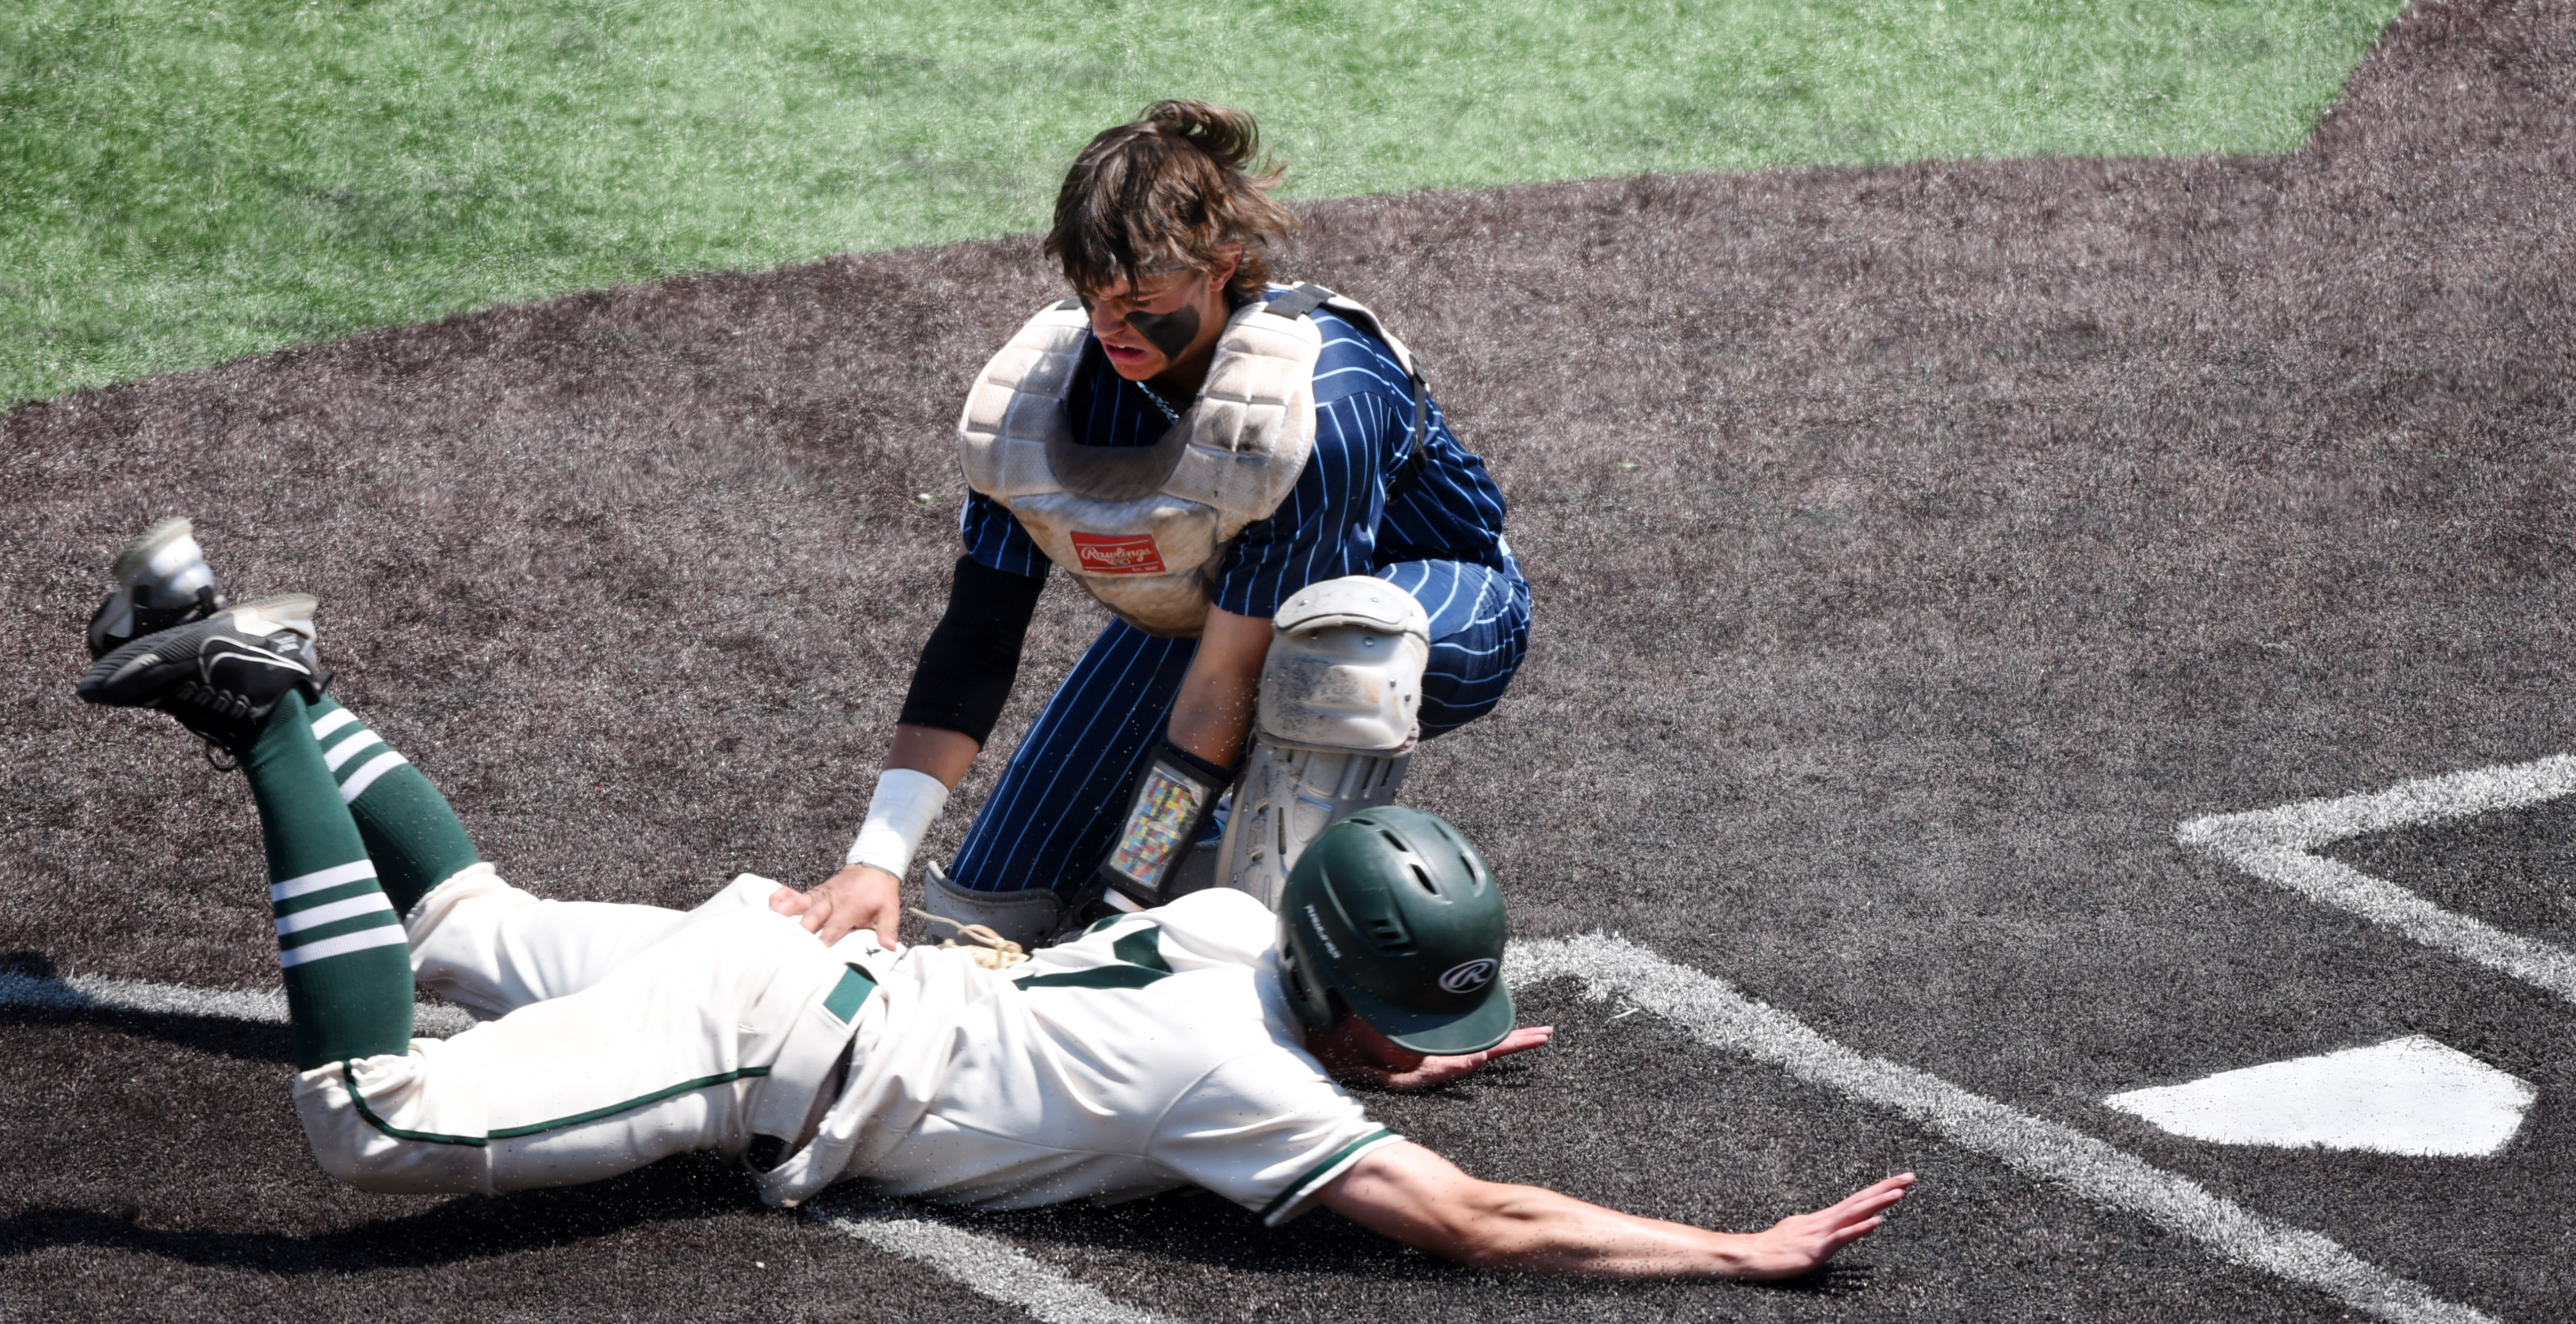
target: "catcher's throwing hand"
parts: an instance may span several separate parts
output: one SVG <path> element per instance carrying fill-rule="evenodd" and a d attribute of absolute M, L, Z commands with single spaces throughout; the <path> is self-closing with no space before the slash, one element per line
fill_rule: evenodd
<path fill-rule="evenodd" d="M 867 865 L 847 865 L 808 893 L 781 886 L 770 898 L 770 908 L 777 913 L 799 917 L 804 927 L 828 945 L 852 931 L 863 928 L 874 930 L 880 943 L 891 951 L 898 947 L 897 931 L 901 915 L 899 880 L 885 870 Z"/>

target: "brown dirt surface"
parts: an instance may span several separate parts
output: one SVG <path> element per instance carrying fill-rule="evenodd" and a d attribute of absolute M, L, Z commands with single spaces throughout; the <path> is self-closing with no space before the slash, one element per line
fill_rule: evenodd
<path fill-rule="evenodd" d="M 1461 435 L 1499 474 L 1538 604 L 1530 659 L 1501 710 L 1423 751 L 1406 799 L 1452 817 L 1492 855 L 1525 938 L 1606 929 L 1719 976 L 1838 1040 L 2095 1135 L 2502 1320 L 2576 1315 L 2566 1213 L 2576 1190 L 2576 1008 L 2182 850 L 2179 822 L 2568 749 L 2576 499 L 2576 7 L 2562 0 L 2423 3 L 2394 25 L 2305 149 L 2289 158 L 1977 162 L 1625 180 L 1320 204 L 1285 269 L 1363 297 L 1418 349 Z M 235 595 L 315 591 L 340 694 L 447 789 L 489 859 L 547 895 L 688 905 L 743 868 L 802 883 L 831 868 L 859 819 L 915 653 L 942 604 L 961 488 L 949 429 L 969 375 L 1056 284 L 1018 239 L 619 289 L 415 326 L 24 407 L 0 419 L 0 697 L 0 960 L 17 969 L 256 988 L 276 978 L 249 799 L 161 717 L 78 705 L 79 631 L 120 543 L 158 516 L 189 513 Z M 1183 1318 L 2341 1319 L 2344 1308 L 1976 1157 L 1905 1122 L 1544 986 L 1524 994 L 1567 1033 L 1482 1083 L 1372 1107 L 1477 1170 L 1706 1223 L 1759 1224 L 1905 1165 L 1927 1174 L 1920 1198 L 1822 1282 L 1792 1289 L 1576 1286 L 1449 1271 L 1320 1214 L 1275 1234 L 1206 1196 L 964 1221 L 1135 1304 Z M 717 1165 L 676 1161 L 596 1189 L 484 1201 L 364 1196 L 335 1188 L 302 1152 L 275 1032 L 185 1019 L 0 1010 L 0 1313 L 10 1318 L 992 1318 L 1010 1312 L 931 1270 L 776 1213 Z M 2483 1161 L 2232 1149 L 2181 1141 L 2099 1106 L 2108 1092 L 2423 1032 L 2540 1087 L 2522 1136 Z M 2563 814 L 2353 846 L 2475 910 L 2451 851 L 2520 862 L 2494 920 L 2563 931 Z M 1004 744 L 1103 618 L 1060 581 L 1042 606 Z M 985 760 L 932 845 L 950 847 L 999 760 Z"/>

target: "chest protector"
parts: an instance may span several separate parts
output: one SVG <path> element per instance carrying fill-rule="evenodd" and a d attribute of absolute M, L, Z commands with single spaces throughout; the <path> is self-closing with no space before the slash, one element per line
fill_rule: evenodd
<path fill-rule="evenodd" d="M 987 363 L 971 389 L 958 426 L 963 467 L 969 487 L 1006 507 L 1055 564 L 1129 625 L 1161 637 L 1195 637 L 1202 632 L 1227 548 L 1246 526 L 1270 516 L 1291 492 L 1311 455 L 1315 433 L 1313 375 L 1323 337 L 1308 313 L 1323 305 L 1379 336 L 1412 378 L 1416 409 L 1410 466 L 1423 461 L 1425 390 L 1408 352 L 1365 307 L 1309 283 L 1267 303 L 1249 302 L 1229 317 L 1201 392 L 1175 425 L 1150 447 L 1086 445 L 1074 435 L 1066 405 L 1090 321 L 1077 300 L 1067 300 L 1037 314 Z"/>

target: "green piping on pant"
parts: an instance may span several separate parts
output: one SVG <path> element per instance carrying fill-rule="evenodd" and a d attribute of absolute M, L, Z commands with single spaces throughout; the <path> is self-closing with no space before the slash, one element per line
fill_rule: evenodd
<path fill-rule="evenodd" d="M 403 1130 L 387 1123 L 368 1106 L 355 1084 L 353 1061 L 343 1060 L 344 1085 L 361 1116 L 382 1133 L 402 1140 L 481 1147 L 493 1140 L 519 1138 L 594 1121 L 687 1092 L 739 1080 L 769 1076 L 770 1067 L 749 1067 L 684 1082 L 613 1105 L 539 1123 L 500 1129 L 479 1137 Z"/>

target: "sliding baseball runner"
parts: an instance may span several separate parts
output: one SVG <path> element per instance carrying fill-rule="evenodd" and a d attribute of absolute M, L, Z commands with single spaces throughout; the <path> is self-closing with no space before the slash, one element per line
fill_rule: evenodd
<path fill-rule="evenodd" d="M 696 910 L 545 901 L 509 884 L 484 860 L 427 778 L 361 718 L 325 695 L 310 596 L 225 605 L 184 521 L 158 526 L 117 562 L 118 586 L 93 623 L 84 700 L 165 711 L 240 767 L 261 815 L 295 1059 L 292 1095 L 316 1159 L 337 1178 L 371 1192 L 491 1192 L 593 1182 L 683 1151 L 712 1150 L 745 1163 L 770 1203 L 793 1204 L 838 1181 L 975 1208 L 1012 1208 L 1202 1185 L 1276 1225 L 1320 1204 L 1406 1244 L 1472 1264 L 1612 1275 L 1782 1277 L 1806 1272 L 1879 1224 L 1913 1178 L 1896 1175 L 1825 1209 L 1743 1236 L 1630 1216 L 1537 1188 L 1483 1182 L 1376 1124 L 1335 1077 L 1400 1088 L 1434 1085 L 1547 1041 L 1547 1028 L 1517 1028 L 1500 969 L 1505 929 L 1500 893 L 1476 849 L 1435 816 L 1387 807 L 1352 814 L 1308 844 L 1273 913 L 1246 892 L 1219 887 L 1099 922 L 1081 936 L 1025 957 L 1007 948 L 885 947 L 866 929 L 830 945 L 776 908 L 782 890 L 747 874 Z M 425 986 L 487 1019 L 448 1040 L 411 1038 L 413 998 Z"/>

